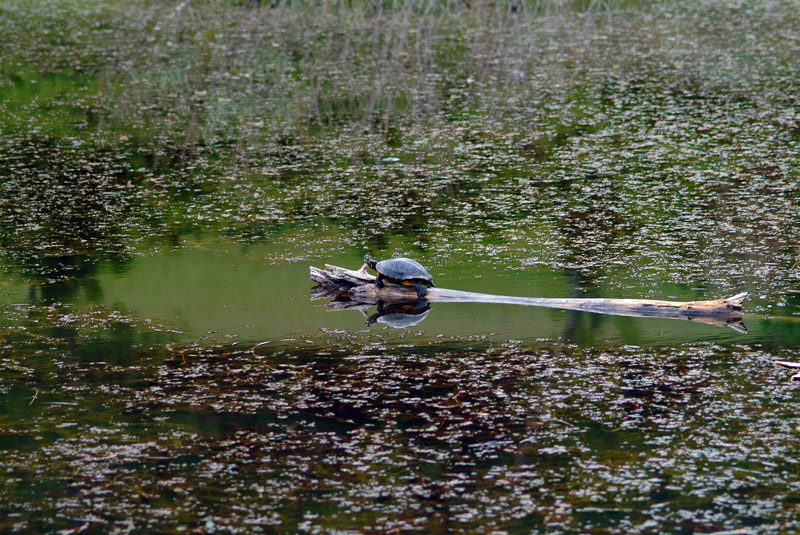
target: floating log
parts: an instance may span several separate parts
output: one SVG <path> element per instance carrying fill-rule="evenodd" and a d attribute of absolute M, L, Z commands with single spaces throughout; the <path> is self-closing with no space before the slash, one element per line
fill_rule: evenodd
<path fill-rule="evenodd" d="M 742 321 L 742 305 L 748 293 L 744 292 L 724 299 L 685 302 L 657 300 L 598 298 L 537 298 L 494 295 L 434 287 L 429 289 L 424 298 L 428 303 L 445 302 L 460 302 L 510 304 L 575 310 L 612 315 L 684 319 L 731 327 L 742 332 L 747 332 Z M 376 277 L 368 272 L 366 263 L 357 271 L 326 264 L 325 271 L 315 267 L 310 268 L 311 279 L 320 285 L 311 295 L 317 298 L 332 297 L 338 301 L 334 309 L 353 308 L 363 308 L 372 304 L 391 304 L 414 303 L 419 299 L 413 287 L 386 282 L 380 289 L 375 284 Z"/>

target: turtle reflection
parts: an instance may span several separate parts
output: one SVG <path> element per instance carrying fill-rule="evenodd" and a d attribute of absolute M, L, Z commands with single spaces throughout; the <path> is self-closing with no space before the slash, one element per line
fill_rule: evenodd
<path fill-rule="evenodd" d="M 394 328 L 410 328 L 415 326 L 422 322 L 427 316 L 431 309 L 430 305 L 426 299 L 422 298 L 413 303 L 396 304 L 384 305 L 382 301 L 378 303 L 377 312 L 368 317 L 367 322 L 367 326 L 371 326 L 377 323 L 382 323 Z"/>

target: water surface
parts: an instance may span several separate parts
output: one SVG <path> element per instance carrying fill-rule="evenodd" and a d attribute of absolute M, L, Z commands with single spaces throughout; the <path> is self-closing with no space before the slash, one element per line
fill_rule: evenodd
<path fill-rule="evenodd" d="M 560 3 L 387 5 L 266 6 L 256 2 L 13 2 L 0 7 L 6 38 L 0 46 L 0 459 L 0 531 L 15 533 L 385 533 L 791 533 L 799 530 L 797 458 L 800 408 L 796 385 L 775 360 L 800 360 L 800 221 L 797 217 L 800 119 L 796 85 L 800 54 L 797 13 L 793 3 Z M 611 316 L 508 305 L 434 304 L 423 321 L 405 330 L 373 324 L 359 310 L 329 311 L 326 300 L 312 300 L 309 267 L 328 263 L 356 269 L 367 252 L 378 258 L 407 255 L 427 265 L 439 287 L 517 296 L 715 299 L 746 291 L 745 333 L 695 322 Z"/>

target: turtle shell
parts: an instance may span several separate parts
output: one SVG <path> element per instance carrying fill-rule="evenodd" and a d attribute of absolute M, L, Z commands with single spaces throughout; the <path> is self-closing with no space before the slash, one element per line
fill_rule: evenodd
<path fill-rule="evenodd" d="M 401 281 L 417 280 L 430 282 L 434 278 L 422 265 L 415 261 L 407 258 L 392 258 L 377 263 L 375 267 L 376 271 L 385 277 Z"/>

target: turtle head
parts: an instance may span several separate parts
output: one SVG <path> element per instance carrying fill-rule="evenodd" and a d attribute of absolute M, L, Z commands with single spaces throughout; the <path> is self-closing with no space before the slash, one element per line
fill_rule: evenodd
<path fill-rule="evenodd" d="M 377 262 L 370 257 L 369 253 L 365 255 L 364 259 L 364 263 L 368 266 L 373 269 L 376 269 Z"/>

